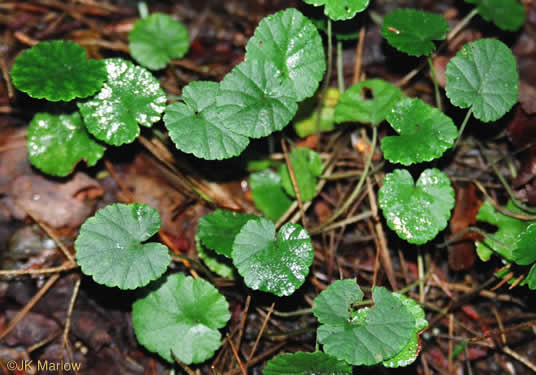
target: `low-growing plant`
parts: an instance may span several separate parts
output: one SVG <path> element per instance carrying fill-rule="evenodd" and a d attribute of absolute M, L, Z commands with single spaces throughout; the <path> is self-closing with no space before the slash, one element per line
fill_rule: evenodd
<path fill-rule="evenodd" d="M 315 95 L 327 67 L 321 37 L 313 23 L 296 9 L 288 9 L 262 19 L 246 46 L 245 59 L 219 82 L 197 81 L 184 86 L 179 101 L 170 104 L 155 77 L 146 69 L 121 58 L 99 60 L 87 59 L 84 50 L 74 42 L 42 42 L 19 55 L 10 73 L 15 87 L 33 97 L 56 101 L 77 100 L 78 113 L 55 115 L 38 112 L 29 124 L 27 146 L 30 162 L 45 173 L 66 177 L 81 159 L 93 167 L 103 155 L 107 145 L 118 146 L 133 142 L 140 134 L 140 125 L 148 128 L 162 119 L 176 149 L 203 159 L 218 160 L 239 156 L 253 139 L 266 137 L 284 129 L 295 117 L 299 103 Z M 483 122 L 495 121 L 505 115 L 517 101 L 519 85 L 515 59 L 509 48 L 497 39 L 482 39 L 466 44 L 447 65 L 445 93 L 453 105 L 468 111 L 458 131 L 451 118 L 442 112 L 439 89 L 431 58 L 436 42 L 446 39 L 450 29 L 443 16 L 414 9 L 398 9 L 385 16 L 381 33 L 392 46 L 405 54 L 427 57 L 436 90 L 436 108 L 419 99 L 405 97 L 401 89 L 381 79 L 364 80 L 345 90 L 342 84 L 326 110 L 307 119 L 302 135 L 328 130 L 340 123 L 368 123 L 373 135 L 363 172 L 348 199 L 320 226 L 329 224 L 342 214 L 362 191 L 378 141 L 378 128 L 386 120 L 397 135 L 383 137 L 379 145 L 387 162 L 408 166 L 436 160 L 455 146 L 471 116 Z M 145 204 L 110 204 L 85 221 L 75 242 L 76 260 L 84 273 L 103 285 L 125 289 L 143 288 L 132 310 L 133 327 L 140 344 L 170 362 L 200 363 L 211 357 L 221 344 L 221 330 L 230 318 L 228 301 L 208 281 L 179 274 L 165 274 L 171 259 L 168 248 L 158 242 L 146 242 L 160 230 L 161 222 L 158 212 Z M 302 226 L 286 221 L 277 232 L 275 222 L 285 215 L 296 197 L 307 203 L 317 196 L 317 181 L 325 167 L 319 154 L 309 149 L 296 147 L 287 155 L 289 163 L 267 163 L 249 179 L 253 202 L 266 217 L 219 209 L 199 219 L 196 241 L 199 256 L 213 272 L 229 278 L 237 271 L 247 287 L 279 296 L 290 296 L 305 283 L 315 256 L 311 237 Z M 312 312 L 318 319 L 317 339 L 324 352 L 281 354 L 268 362 L 263 374 L 350 374 L 353 366 L 403 367 L 415 361 L 420 350 L 419 333 L 428 326 L 423 309 L 413 299 L 378 286 L 372 289 L 372 301 L 363 301 L 364 295 L 354 278 L 332 282 L 314 301 Z M 455 201 L 449 177 L 437 168 L 427 168 L 415 179 L 408 169 L 398 169 L 386 174 L 377 199 L 388 227 L 409 244 L 421 245 L 433 240 L 447 226 Z M 188 32 L 184 25 L 164 14 L 155 13 L 137 21 L 128 39 L 132 58 L 152 71 L 164 68 L 173 58 L 181 58 L 188 50 Z M 536 231 L 536 225 L 505 216 L 485 202 L 479 213 L 479 219 L 499 226 L 494 240 L 487 239 L 477 245 L 478 253 L 486 261 L 494 251 L 510 262 L 532 266 L 525 283 L 536 290 L 536 256 L 532 247 Z M 524 10 L 517 1 L 466 1 L 477 6 L 467 19 L 477 14 L 507 30 L 514 30 L 524 22 Z M 310 5 L 323 6 L 328 19 L 328 40 L 331 44 L 331 20 L 348 20 L 367 8 L 369 0 L 303 0 Z"/>

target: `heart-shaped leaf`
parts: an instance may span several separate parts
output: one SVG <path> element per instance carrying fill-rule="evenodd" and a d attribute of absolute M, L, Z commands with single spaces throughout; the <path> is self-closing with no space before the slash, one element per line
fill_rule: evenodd
<path fill-rule="evenodd" d="M 464 0 L 468 3 L 477 5 L 478 12 L 485 20 L 493 22 L 500 28 L 507 31 L 514 31 L 520 28 L 525 23 L 525 10 L 523 5 L 517 0 Z"/>
<path fill-rule="evenodd" d="M 336 281 L 329 285 L 325 292 L 319 294 L 314 300 L 313 313 L 321 324 L 342 325 L 349 321 L 350 316 L 348 310 L 349 307 L 358 303 L 363 299 L 363 293 L 357 284 L 355 279 L 345 279 Z"/>
<path fill-rule="evenodd" d="M 467 108 L 471 107 L 475 117 L 484 122 L 494 121 L 500 118 L 511 109 L 518 99 L 519 81 L 515 58 L 510 49 L 501 41 L 494 39 L 481 39 L 465 45 L 447 65 L 446 74 L 446 94 L 454 106 L 462 108 Z"/>
<path fill-rule="evenodd" d="M 162 69 L 168 64 L 171 59 L 180 58 L 184 56 L 188 50 L 189 46 L 189 37 L 187 28 L 182 23 L 175 20 L 166 14 L 160 13 L 153 13 L 147 17 L 137 21 L 128 36 L 130 53 L 135 60 L 142 65 L 152 70 Z"/>
<path fill-rule="evenodd" d="M 452 147 L 458 135 L 458 131 L 452 120 L 438 109 L 430 106 L 418 98 L 404 98 L 398 102 L 385 118 L 400 136 L 389 136 L 382 139 L 381 146 L 385 158 L 391 162 L 409 165 L 426 161 L 430 161 L 439 157 L 448 149 Z"/>
<path fill-rule="evenodd" d="M 260 138 L 282 129 L 290 122 L 297 110 L 296 96 L 291 82 L 283 78 L 283 74 L 271 61 L 251 59 L 241 63 L 225 76 L 220 85 L 220 91 L 216 101 L 222 126 L 238 134 L 252 138 Z"/>
<path fill-rule="evenodd" d="M 454 198 L 455 194 L 448 177 L 436 168 L 425 170 L 418 179 L 416 184 L 408 171 L 397 169 L 385 176 L 383 187 L 379 191 L 379 205 L 382 209 L 388 225 L 400 238 L 404 239 L 410 243 L 420 245 L 432 240 L 439 232 L 445 228 L 449 219 L 455 202 Z"/>
<path fill-rule="evenodd" d="M 406 345 L 397 355 L 382 362 L 383 366 L 391 368 L 402 367 L 407 366 L 415 361 L 420 351 L 419 338 L 419 332 L 428 326 L 428 321 L 426 320 L 424 311 L 416 301 L 400 293 L 392 293 L 393 296 L 401 301 L 404 306 L 413 316 L 415 320 L 415 326 L 410 339 Z"/>
<path fill-rule="evenodd" d="M 110 205 L 96 212 L 95 216 L 87 219 L 80 229 L 80 233 L 74 244 L 76 251 L 76 259 L 84 274 L 91 275 L 96 282 L 112 287 L 116 286 L 122 289 L 133 289 L 141 287 L 158 278 L 165 272 L 171 260 L 167 247 L 159 243 L 152 242 L 141 244 L 151 237 L 160 229 L 161 221 L 159 214 L 156 210 L 147 205 L 135 203 L 130 205 L 120 204 Z"/>
<path fill-rule="evenodd" d="M 87 132 L 79 113 L 74 113 L 70 115 L 59 115 L 57 116 L 46 113 L 37 113 L 28 126 L 27 143 L 28 158 L 33 165 L 46 173 L 58 176 L 65 176 L 69 174 L 80 160 L 84 159 L 89 166 L 95 165 L 99 159 L 103 156 L 105 148 L 94 140 Z"/>
<path fill-rule="evenodd" d="M 291 294 L 303 284 L 313 260 L 314 250 L 309 236 L 305 230 L 297 224 L 287 223 L 282 226 L 275 241 L 275 225 L 270 220 L 263 218 L 249 220 L 242 228 L 236 237 L 233 246 L 232 256 L 233 262 L 239 273 L 243 276 L 245 284 L 253 289 L 272 293 L 279 296 L 286 296 Z"/>
<path fill-rule="evenodd" d="M 317 178 L 322 174 L 323 168 L 322 158 L 316 152 L 307 148 L 294 148 L 289 156 L 290 161 L 292 165 L 300 192 L 302 201 L 306 202 L 312 200 L 316 194 L 316 190 Z M 285 191 L 292 197 L 296 197 L 296 193 L 290 177 L 290 174 L 287 165 L 285 165 L 280 169 L 281 183 Z"/>
<path fill-rule="evenodd" d="M 296 353 L 292 353 L 279 354 L 273 359 L 269 361 L 263 371 L 263 375 L 352 375 L 352 368 L 343 361 L 340 361 L 322 352 L 307 353 L 301 352 Z"/>
<path fill-rule="evenodd" d="M 69 101 L 75 98 L 85 98 L 90 96 L 101 89 L 106 78 L 106 70 L 103 62 L 99 60 L 88 60 L 84 49 L 73 41 L 54 41 L 42 42 L 25 51 L 17 57 L 11 70 L 11 78 L 16 88 L 35 98 L 42 98 L 52 101 Z"/>
<path fill-rule="evenodd" d="M 531 224 L 536 223 L 536 221 L 523 221 L 513 217 L 504 214 L 498 211 L 489 201 L 485 201 L 480 208 L 476 218 L 480 221 L 483 221 L 498 227 L 498 230 L 491 235 L 498 241 L 507 246 L 503 246 L 492 240 L 486 239 L 476 242 L 476 248 L 479 258 L 484 261 L 488 261 L 494 252 L 498 254 L 510 262 L 514 262 L 513 246 L 516 242 L 520 234 Z M 510 200 L 504 208 L 515 213 L 524 213 Z"/>
<path fill-rule="evenodd" d="M 361 82 L 352 86 L 344 92 L 335 108 L 335 123 L 350 122 L 358 122 L 377 125 L 383 121 L 388 113 L 403 95 L 400 89 L 385 81 L 380 79 L 374 79 Z"/>
<path fill-rule="evenodd" d="M 157 80 L 145 69 L 119 58 L 105 60 L 108 78 L 100 92 L 90 99 L 78 104 L 89 132 L 98 139 L 110 144 L 117 146 L 134 141 L 140 132 L 138 124 L 148 127 L 160 120 L 161 114 L 165 110 L 166 97 Z"/>
<path fill-rule="evenodd" d="M 226 257 L 230 258 L 234 241 L 236 236 L 244 225 L 250 220 L 258 217 L 254 215 L 235 212 L 227 210 L 219 209 L 210 214 L 203 216 L 199 221 L 197 234 L 199 238 L 205 246 Z"/>
<path fill-rule="evenodd" d="M 262 171 L 250 174 L 249 185 L 255 205 L 266 217 L 272 220 L 277 221 L 287 210 L 291 206 L 292 201 L 284 191 L 281 184 L 280 174 L 273 172 L 270 168 Z"/>
<path fill-rule="evenodd" d="M 406 346 L 415 328 L 415 318 L 405 307 L 402 302 L 383 287 L 374 287 L 373 292 L 374 305 L 371 309 L 366 308 L 355 312 L 352 305 L 358 304 L 360 299 L 356 300 L 345 306 L 344 311 L 347 315 L 347 320 L 336 323 L 320 325 L 317 331 L 317 336 L 326 353 L 355 366 L 362 365 L 374 365 L 394 356 Z M 334 290 L 329 288 L 320 294 L 317 298 Z"/>
<path fill-rule="evenodd" d="M 325 6 L 324 14 L 333 20 L 337 21 L 340 20 L 347 20 L 353 18 L 358 12 L 362 12 L 367 8 L 369 4 L 369 0 L 302 0 L 306 3 L 316 6 Z"/>
<path fill-rule="evenodd" d="M 326 69 L 324 52 L 322 40 L 316 28 L 309 19 L 297 10 L 291 8 L 274 14 L 263 19 L 256 28 L 254 35 L 249 41 L 246 47 L 246 60 L 264 60 L 272 62 L 277 69 L 276 73 L 279 79 L 284 81 L 292 87 L 297 101 L 301 101 L 306 98 L 311 97 L 317 89 Z"/>
<path fill-rule="evenodd" d="M 139 299 L 133 304 L 132 313 L 132 323 L 138 341 L 151 352 L 157 353 L 169 362 L 174 362 L 173 355 L 185 364 L 200 363 L 213 356 L 214 352 L 221 346 L 221 333 L 217 330 L 225 326 L 230 317 L 229 306 L 225 299 L 212 284 L 202 279 L 195 279 L 180 273 L 167 276 L 164 280 L 155 284 L 144 297 Z"/>
<path fill-rule="evenodd" d="M 184 152 L 193 154 L 197 157 L 211 160 L 228 158 L 239 155 L 249 144 L 248 138 L 224 127 L 219 117 L 220 113 L 219 108 L 216 104 L 216 98 L 219 91 L 219 84 L 212 82 L 195 81 L 183 88 L 182 97 L 185 103 L 173 103 L 167 107 L 164 117 L 165 126 L 169 131 L 169 135 L 177 148 Z"/>
<path fill-rule="evenodd" d="M 513 259 L 517 264 L 524 265 L 529 265 L 536 262 L 536 224 L 532 222 L 517 238 L 514 248 L 513 255 Z"/>
<path fill-rule="evenodd" d="M 384 17 L 384 22 L 382 28 L 382 35 L 390 44 L 398 50 L 412 56 L 422 56 L 431 54 L 436 48 L 433 41 L 446 39 L 445 38 L 449 30 L 449 26 L 445 18 L 438 14 L 415 9 L 404 8 L 406 9 L 395 9 Z"/>

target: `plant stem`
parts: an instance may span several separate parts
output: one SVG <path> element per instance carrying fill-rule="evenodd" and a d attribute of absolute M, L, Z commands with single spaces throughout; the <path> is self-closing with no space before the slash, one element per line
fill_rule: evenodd
<path fill-rule="evenodd" d="M 437 108 L 441 111 L 443 111 L 441 98 L 440 94 L 439 87 L 435 70 L 431 56 L 428 56 L 427 58 L 431 73 L 434 86 L 434 88 L 436 103 Z"/>
<path fill-rule="evenodd" d="M 321 112 L 325 101 L 327 90 L 329 86 L 332 71 L 333 59 L 332 57 L 333 53 L 332 36 L 332 22 L 328 17 L 327 26 L 327 42 L 328 40 L 327 65 L 326 76 L 325 76 L 322 88 L 321 95 L 318 105 L 316 109 L 316 132 L 320 134 Z"/>
<path fill-rule="evenodd" d="M 342 42 L 341 41 L 337 41 L 337 73 L 338 87 L 341 94 L 345 91 L 344 75 L 343 68 Z"/>
<path fill-rule="evenodd" d="M 470 107 L 466 114 L 466 115 L 460 127 L 458 137 L 455 143 L 454 147 L 456 147 L 458 143 L 461 138 L 463 132 L 472 114 L 472 107 Z"/>
<path fill-rule="evenodd" d="M 372 163 L 372 159 L 376 148 L 377 140 L 377 126 L 372 126 L 372 139 L 370 153 L 365 163 L 365 167 L 358 183 L 348 198 L 343 204 L 333 215 L 316 227 L 310 230 L 312 232 L 318 232 L 333 222 L 350 207 L 355 200 L 358 196 L 362 189 Z"/>
<path fill-rule="evenodd" d="M 149 16 L 149 12 L 148 7 L 145 1 L 141 1 L 137 3 L 138 8 L 138 12 L 139 12 L 141 18 L 146 18 Z"/>
<path fill-rule="evenodd" d="M 447 36 L 446 39 L 448 41 L 452 40 L 470 21 L 478 12 L 477 8 L 474 8 L 471 12 L 466 15 L 450 32 Z"/>

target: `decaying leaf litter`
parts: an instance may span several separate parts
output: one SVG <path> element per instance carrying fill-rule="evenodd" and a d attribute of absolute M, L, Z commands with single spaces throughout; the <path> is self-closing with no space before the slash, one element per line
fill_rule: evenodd
<path fill-rule="evenodd" d="M 509 196 L 500 177 L 504 176 L 518 198 L 528 205 L 535 205 L 531 126 L 536 78 L 534 74 L 534 5 L 527 4 L 527 22 L 520 33 L 506 34 L 476 18 L 449 41 L 434 61 L 440 83 L 446 62 L 466 43 L 485 35 L 497 36 L 511 46 L 516 56 L 521 79 L 520 103 L 506 117 L 495 124 L 471 124 L 459 147 L 435 165 L 449 175 L 457 192 L 455 215 L 446 231 L 431 244 L 411 248 L 387 228 L 376 207 L 376 192 L 383 180 L 381 152 L 371 149 L 366 128 L 348 127 L 300 140 L 287 130 L 281 147 L 278 134 L 269 142 L 256 144 L 264 157 L 283 163 L 293 142 L 317 150 L 328 167 L 320 178 L 323 189 L 308 209 L 299 207 L 306 228 L 319 228 L 313 238 L 315 257 L 309 278 L 295 296 L 279 299 L 247 289 L 240 279 L 218 279 L 198 260 L 194 238 L 198 219 L 218 207 L 251 213 L 254 209 L 243 160 L 205 163 L 180 153 L 170 153 L 157 133 L 143 132 L 138 143 L 110 152 L 95 168 L 83 168 L 72 178 L 52 179 L 29 167 L 24 142 L 25 130 L 34 112 L 63 110 L 34 100 L 13 89 L 8 73 L 17 53 L 41 40 L 71 39 L 85 47 L 91 58 L 126 56 L 128 52 L 127 35 L 139 13 L 134 2 L 92 2 L 67 3 L 51 0 L 0 3 L 2 39 L 0 102 L 0 166 L 2 266 L 0 290 L 0 362 L 12 359 L 69 359 L 83 363 L 84 373 L 168 373 L 167 365 L 137 345 L 130 323 L 130 310 L 135 295 L 101 287 L 82 276 L 73 262 L 72 248 L 81 223 L 97 209 L 118 201 L 147 203 L 158 210 L 164 220 L 158 238 L 175 252 L 171 272 L 179 271 L 210 280 L 225 295 L 231 306 L 231 320 L 224 332 L 224 344 L 215 357 L 202 365 L 177 367 L 177 371 L 208 373 L 259 373 L 268 359 L 281 352 L 314 351 L 317 322 L 310 312 L 312 300 L 334 280 L 357 277 L 360 286 L 382 285 L 394 290 L 411 288 L 410 295 L 424 306 L 431 327 L 421 335 L 422 351 L 416 364 L 403 371 L 410 373 L 530 373 L 534 368 L 534 300 L 526 287 L 513 287 L 492 274 L 502 266 L 498 256 L 486 264 L 474 259 L 473 240 L 482 240 L 478 233 L 467 232 L 463 242 L 451 243 L 447 240 L 476 225 L 486 232 L 493 232 L 476 213 L 486 197 L 505 206 Z M 181 88 L 196 80 L 219 80 L 243 59 L 245 44 L 262 17 L 284 8 L 297 7 L 311 16 L 321 17 L 321 12 L 295 1 L 254 2 L 230 1 L 223 4 L 186 2 L 171 6 L 164 2 L 148 2 L 150 9 L 175 16 L 187 25 L 192 39 L 187 58 L 172 60 L 170 68 L 156 72 L 161 86 L 168 95 L 181 95 Z M 409 80 L 406 75 L 418 62 L 403 57 L 382 42 L 379 25 L 373 20 L 402 5 L 391 1 L 373 2 L 371 19 L 362 18 L 364 40 L 349 40 L 342 45 L 343 72 L 347 85 L 362 78 L 381 78 L 401 86 L 405 94 L 434 104 L 434 90 L 425 70 Z M 364 189 L 337 221 L 321 226 L 344 203 L 372 150 L 373 171 Z M 409 0 L 402 4 L 444 14 L 453 28 L 470 9 L 458 2 L 438 4 Z M 514 281 L 526 269 L 509 269 L 502 273 Z M 448 112 L 459 126 L 463 112 L 450 108 Z M 379 138 L 395 135 L 392 131 L 382 126 Z M 360 373 L 392 371 L 360 368 Z M 329 84 L 337 86 L 335 71 Z"/>

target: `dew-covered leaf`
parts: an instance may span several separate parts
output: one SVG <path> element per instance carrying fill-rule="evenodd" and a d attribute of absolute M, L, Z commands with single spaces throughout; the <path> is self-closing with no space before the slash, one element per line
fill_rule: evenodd
<path fill-rule="evenodd" d="M 314 151 L 307 148 L 294 148 L 289 156 L 290 161 L 292 165 L 300 192 L 302 201 L 306 202 L 312 200 L 316 194 L 316 190 L 317 178 L 322 174 L 323 168 L 323 164 L 319 154 Z M 290 177 L 290 174 L 287 165 L 285 165 L 280 169 L 281 183 L 285 191 L 292 197 L 296 197 L 296 193 Z"/>
<path fill-rule="evenodd" d="M 345 312 L 354 319 L 335 324 L 321 324 L 317 331 L 317 336 L 326 353 L 355 366 L 362 365 L 372 366 L 396 355 L 407 345 L 415 328 L 415 319 L 412 314 L 399 299 L 393 296 L 391 292 L 382 287 L 374 287 L 373 292 L 374 305 L 371 309 L 365 308 L 364 313 L 359 313 L 352 312 L 352 305 L 346 306 Z M 328 289 L 321 293 L 318 298 L 324 293 L 329 293 Z"/>
<path fill-rule="evenodd" d="M 280 174 L 273 172 L 270 168 L 262 171 L 250 174 L 249 185 L 255 205 L 265 216 L 274 221 L 277 221 L 287 210 L 291 206 L 292 201 L 286 193 L 285 193 L 281 184 Z"/>
<path fill-rule="evenodd" d="M 348 310 L 351 306 L 359 304 L 363 297 L 363 293 L 357 284 L 355 279 L 336 280 L 327 288 L 325 292 L 320 293 L 314 300 L 313 313 L 321 324 L 342 325 L 349 321 L 350 315 Z"/>
<path fill-rule="evenodd" d="M 29 124 L 27 136 L 27 144 L 28 157 L 32 165 L 48 174 L 59 176 L 67 176 L 74 168 L 79 161 L 84 160 L 91 167 L 103 156 L 105 148 L 96 142 L 88 133 L 78 112 L 68 115 L 54 115 L 46 113 L 37 113 Z"/>
<path fill-rule="evenodd" d="M 128 37 L 130 55 L 140 64 L 152 70 L 162 69 L 168 64 L 170 60 L 183 57 L 189 49 L 189 36 L 188 31 L 184 24 L 163 13 L 153 13 L 147 17 L 139 20 L 135 23 L 133 28 Z"/>
<path fill-rule="evenodd" d="M 514 262 L 521 265 L 529 265 L 536 262 L 536 224 L 532 223 L 526 227 L 526 228 L 517 238 L 514 246 L 513 257 Z"/>
<path fill-rule="evenodd" d="M 11 70 L 12 81 L 16 88 L 26 93 L 32 97 L 52 101 L 69 101 L 76 98 L 86 98 L 100 90 L 106 78 L 106 71 L 103 61 L 88 59 L 85 50 L 73 41 L 53 41 L 41 42 L 27 50 L 17 57 Z"/>
<path fill-rule="evenodd" d="M 266 136 L 285 127 L 295 115 L 297 108 L 295 93 L 290 81 L 283 78 L 283 74 L 271 61 L 251 59 L 243 62 L 238 65 L 221 81 L 219 94 L 216 100 L 217 108 L 222 126 L 238 134 L 252 138 L 258 138 Z"/>
<path fill-rule="evenodd" d="M 393 293 L 392 295 L 400 300 L 404 306 L 413 316 L 415 320 L 415 327 L 410 339 L 404 348 L 396 355 L 382 362 L 382 365 L 386 367 L 392 368 L 408 366 L 415 361 L 420 351 L 418 332 L 429 326 L 427 319 L 426 321 L 424 311 L 416 301 L 400 293 Z"/>
<path fill-rule="evenodd" d="M 504 214 L 500 212 L 492 205 L 490 201 L 485 201 L 482 205 L 477 215 L 477 220 L 489 223 L 498 227 L 497 231 L 490 235 L 500 243 L 488 239 L 484 239 L 476 242 L 476 248 L 479 258 L 484 261 L 490 260 L 491 255 L 495 252 L 510 262 L 514 261 L 513 247 L 517 240 L 519 235 L 531 224 L 536 223 L 536 221 L 523 221 L 513 217 Z M 509 211 L 520 214 L 524 213 L 510 200 L 505 207 Z"/>
<path fill-rule="evenodd" d="M 175 102 L 167 107 L 164 117 L 164 122 L 170 137 L 178 149 L 184 152 L 193 154 L 197 157 L 210 160 L 218 159 L 224 159 L 239 155 L 249 144 L 249 139 L 225 127 L 219 117 L 219 108 L 216 104 L 216 100 L 219 90 L 219 84 L 213 82 L 195 81 L 183 88 L 182 96 L 184 103 Z"/>
<path fill-rule="evenodd" d="M 287 223 L 282 226 L 275 241 L 275 226 L 273 222 L 265 218 L 259 218 L 248 221 L 242 228 L 236 237 L 233 245 L 232 258 L 235 266 L 244 279 L 245 284 L 253 289 L 272 293 L 279 296 L 291 295 L 303 284 L 313 260 L 314 251 L 310 237 L 300 225 Z"/>
<path fill-rule="evenodd" d="M 388 113 L 403 95 L 400 89 L 385 81 L 380 79 L 371 79 L 359 83 L 352 86 L 344 92 L 335 108 L 335 123 L 350 122 L 358 122 L 377 125 L 383 121 Z"/>
<path fill-rule="evenodd" d="M 217 209 L 216 211 L 199 219 L 198 226 L 197 235 L 201 241 L 205 246 L 221 255 L 230 258 L 232 251 L 232 247 L 236 236 L 244 225 L 250 220 L 258 217 L 254 215 L 235 212 L 229 210 Z"/>
<path fill-rule="evenodd" d="M 149 71 L 120 58 L 114 58 L 105 60 L 107 75 L 107 80 L 100 91 L 94 97 L 78 104 L 88 130 L 96 138 L 109 144 L 117 146 L 134 141 L 140 132 L 138 124 L 147 127 L 160 120 L 161 114 L 165 110 L 166 96 L 158 82 Z"/>
<path fill-rule="evenodd" d="M 246 60 L 263 60 L 272 62 L 277 69 L 274 73 L 278 75 L 279 80 L 292 87 L 297 101 L 310 97 L 315 93 L 326 69 L 324 52 L 322 40 L 316 28 L 309 19 L 297 10 L 290 8 L 264 18 L 257 27 L 253 36 L 249 41 L 246 47 Z"/>
<path fill-rule="evenodd" d="M 263 375 L 352 375 L 352 368 L 343 361 L 340 361 L 322 352 L 307 353 L 301 352 L 289 353 L 280 354 L 268 362 L 263 371 Z"/>
<path fill-rule="evenodd" d="M 159 213 L 149 205 L 134 203 L 129 205 L 121 204 L 112 204 L 96 212 L 95 216 L 87 219 L 80 229 L 80 233 L 74 244 L 76 251 L 76 259 L 84 274 L 92 276 L 97 283 L 112 287 L 116 286 L 122 289 L 133 289 L 141 287 L 158 278 L 165 272 L 171 260 L 166 246 L 155 242 L 142 243 L 150 238 L 160 229 L 161 221 Z"/>
<path fill-rule="evenodd" d="M 384 137 L 381 142 L 381 147 L 385 158 L 391 162 L 406 165 L 428 161 L 438 158 L 447 150 L 453 146 L 458 134 L 457 129 L 450 117 L 442 113 L 439 109 L 430 106 L 418 98 L 404 98 L 398 102 L 385 118 L 399 135 Z"/>
<path fill-rule="evenodd" d="M 335 21 L 343 20 L 347 20 L 353 18 L 358 12 L 362 12 L 367 8 L 369 4 L 369 0 L 302 0 L 306 3 L 315 6 L 325 6 L 324 10 L 324 14 L 330 18 Z"/>
<path fill-rule="evenodd" d="M 507 31 L 514 31 L 520 28 L 525 23 L 525 10 L 523 4 L 518 0 L 464 0 L 468 3 L 474 4 L 477 6 L 478 12 L 485 20 L 493 22 L 500 28 Z"/>
<path fill-rule="evenodd" d="M 417 56 L 430 55 L 436 48 L 434 41 L 446 39 L 445 38 L 449 30 L 449 26 L 445 18 L 438 14 L 420 10 L 407 8 L 403 9 L 395 9 L 384 17 L 384 22 L 382 28 L 382 35 L 390 44 L 398 50 L 412 56 Z"/>
<path fill-rule="evenodd" d="M 445 228 L 451 215 L 451 211 L 455 204 L 454 191 L 447 176 L 436 168 L 425 170 L 420 176 L 416 184 L 408 171 L 397 169 L 385 176 L 383 187 L 379 191 L 378 201 L 389 227 L 396 232 L 399 237 L 413 244 L 423 244 L 435 238 L 437 234 Z"/>
<path fill-rule="evenodd" d="M 446 95 L 455 106 L 462 108 L 472 107 L 474 116 L 484 122 L 495 121 L 507 113 L 518 100 L 519 80 L 515 57 L 509 48 L 499 40 L 493 39 L 481 39 L 465 45 L 447 65 L 446 74 Z"/>
<path fill-rule="evenodd" d="M 169 362 L 174 362 L 173 355 L 185 364 L 200 363 L 212 357 L 214 353 L 221 345 L 221 335 L 218 329 L 224 327 L 230 318 L 229 305 L 225 299 L 211 283 L 199 278 L 197 279 L 178 273 L 169 276 L 153 285 L 145 296 L 139 299 L 133 304 L 132 313 L 132 322 L 134 331 L 139 342 L 150 351 L 158 354 Z"/>

